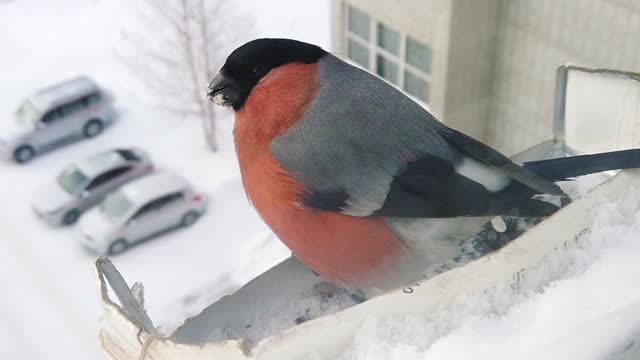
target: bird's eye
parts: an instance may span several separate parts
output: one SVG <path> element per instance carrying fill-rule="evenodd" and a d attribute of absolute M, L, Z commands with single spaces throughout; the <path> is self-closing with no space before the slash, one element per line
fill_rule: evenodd
<path fill-rule="evenodd" d="M 256 75 L 261 76 L 265 75 L 267 71 L 266 67 L 265 67 L 261 65 L 254 66 L 252 70 Z"/>

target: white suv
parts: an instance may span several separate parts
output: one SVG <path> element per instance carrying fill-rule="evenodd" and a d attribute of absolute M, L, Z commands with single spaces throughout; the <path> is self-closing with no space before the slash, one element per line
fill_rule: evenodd
<path fill-rule="evenodd" d="M 0 122 L 0 142 L 0 153 L 9 158 L 19 163 L 29 162 L 35 155 L 60 146 L 78 138 L 90 138 L 99 135 L 105 127 L 112 123 L 116 115 L 112 97 L 91 79 L 87 77 L 78 77 L 39 91 L 23 102 L 17 111 L 13 120 Z"/>

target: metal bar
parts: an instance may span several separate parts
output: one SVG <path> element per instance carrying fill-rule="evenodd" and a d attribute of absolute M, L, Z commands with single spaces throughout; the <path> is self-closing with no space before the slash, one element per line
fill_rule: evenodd
<path fill-rule="evenodd" d="M 556 82 L 554 102 L 554 110 L 553 133 L 555 143 L 561 143 L 564 148 L 565 126 L 565 115 L 566 95 L 568 72 L 568 65 L 559 66 L 556 72 Z"/>

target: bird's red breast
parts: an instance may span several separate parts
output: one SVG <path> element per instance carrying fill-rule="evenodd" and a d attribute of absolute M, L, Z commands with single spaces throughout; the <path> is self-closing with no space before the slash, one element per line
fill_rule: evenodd
<path fill-rule="evenodd" d="M 306 190 L 304 184 L 298 181 L 271 156 L 270 147 L 271 139 L 282 134 L 296 124 L 316 95 L 319 85 L 317 77 L 317 64 L 292 63 L 273 70 L 255 86 L 244 105 L 236 114 L 234 137 L 244 188 L 251 202 L 261 216 L 274 232 L 292 251 L 305 264 L 325 278 L 340 285 L 355 288 L 375 287 L 396 264 L 401 255 L 406 252 L 405 246 L 389 229 L 383 219 L 374 217 L 362 218 L 305 208 L 299 199 Z"/>

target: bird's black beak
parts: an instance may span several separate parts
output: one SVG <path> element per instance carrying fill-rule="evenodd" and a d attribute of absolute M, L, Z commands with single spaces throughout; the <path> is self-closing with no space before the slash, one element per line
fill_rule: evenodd
<path fill-rule="evenodd" d="M 212 80 L 208 86 L 208 98 L 215 104 L 231 108 L 235 111 L 237 111 L 242 107 L 250 93 L 257 80 L 251 79 L 238 78 L 227 73 L 222 69 Z"/>
<path fill-rule="evenodd" d="M 228 100 L 228 96 L 223 93 L 223 90 L 229 86 L 230 84 L 221 71 L 214 77 L 208 86 L 208 99 L 218 105 L 225 106 L 229 106 Z"/>

